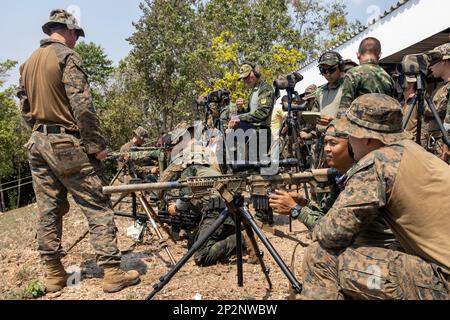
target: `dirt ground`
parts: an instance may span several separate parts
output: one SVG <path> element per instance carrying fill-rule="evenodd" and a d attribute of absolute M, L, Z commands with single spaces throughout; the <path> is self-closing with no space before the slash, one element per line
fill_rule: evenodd
<path fill-rule="evenodd" d="M 89 242 L 89 235 L 76 245 L 62 261 L 66 269 L 81 270 L 81 281 L 79 285 L 65 288 L 59 293 L 46 295 L 38 299 L 62 300 L 117 299 L 127 300 L 144 299 L 152 290 L 152 286 L 171 269 L 168 257 L 156 235 L 151 229 L 146 234 L 144 243 L 133 246 L 134 241 L 126 235 L 126 229 L 134 223 L 131 219 L 116 216 L 118 230 L 119 247 L 123 254 L 122 265 L 123 269 L 137 269 L 141 275 L 141 283 L 113 294 L 105 294 L 101 288 L 103 273 L 96 265 L 94 252 Z M 238 287 L 237 282 L 236 259 L 232 258 L 229 263 L 202 268 L 195 265 L 192 258 L 180 269 L 166 286 L 156 295 L 153 299 L 178 299 L 189 300 L 193 299 L 228 300 L 235 299 L 242 300 L 277 300 L 286 299 L 289 294 L 290 283 L 261 242 L 259 242 L 260 247 L 264 253 L 264 260 L 270 271 L 270 278 L 274 287 L 270 292 L 260 265 L 247 263 L 247 256 L 244 256 L 244 287 Z M 23 299 L 25 287 L 29 281 L 35 279 L 42 280 L 44 273 L 38 256 L 35 227 L 38 207 L 34 204 L 20 209 L 0 214 L 0 299 Z M 291 233 L 289 229 L 287 217 L 275 215 L 275 229 L 286 233 L 290 238 L 282 238 L 266 231 L 264 233 L 288 266 L 290 266 L 293 252 L 299 240 L 308 244 L 308 233 L 305 227 L 297 221 L 293 221 Z M 86 220 L 80 209 L 71 200 L 71 209 L 64 219 L 63 244 L 65 248 L 82 235 L 87 226 Z M 169 247 L 177 262 L 187 251 L 186 241 L 175 242 L 168 240 Z M 299 272 L 304 248 L 298 244 L 295 254 L 295 265 L 293 270 L 297 279 L 301 279 Z M 168 238 L 167 234 L 160 228 L 164 237 Z"/>

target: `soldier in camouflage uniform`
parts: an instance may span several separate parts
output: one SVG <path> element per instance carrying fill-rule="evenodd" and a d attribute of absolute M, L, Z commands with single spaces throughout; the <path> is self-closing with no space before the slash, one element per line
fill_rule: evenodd
<path fill-rule="evenodd" d="M 181 150 L 163 174 L 161 182 L 173 181 L 181 178 L 194 177 L 204 177 L 217 176 L 221 175 L 216 164 L 214 165 L 211 159 L 215 156 L 210 153 L 208 148 L 203 147 L 197 140 L 194 133 L 195 128 L 184 123 L 176 128 L 172 135 L 172 140 L 176 149 Z M 206 190 L 204 194 L 196 195 L 188 200 L 177 199 L 175 203 L 170 203 L 168 207 L 168 213 L 171 215 L 181 214 L 184 212 L 192 212 L 201 217 L 201 221 L 195 233 L 194 240 L 206 232 L 218 217 L 221 211 L 225 208 L 225 204 L 221 199 L 220 195 L 216 191 Z M 225 259 L 232 255 L 236 251 L 235 229 L 233 220 L 229 216 L 222 225 L 194 255 L 194 259 L 197 265 L 202 266 L 209 266 Z M 192 196 L 192 190 L 189 188 L 185 188 L 180 191 L 179 196 Z"/>
<path fill-rule="evenodd" d="M 268 155 L 272 140 L 271 135 L 271 127 L 272 114 L 275 100 L 274 95 L 274 89 L 260 77 L 262 76 L 260 66 L 248 61 L 242 64 L 240 68 L 239 79 L 242 79 L 247 86 L 252 88 L 252 92 L 248 98 L 248 112 L 238 115 L 230 120 L 228 124 L 228 128 L 235 129 L 241 128 L 245 131 L 249 129 L 256 129 L 256 139 L 249 139 L 248 143 L 250 150 L 250 155 L 256 151 L 258 161 L 262 160 L 260 157 L 262 153 Z M 264 223 L 273 224 L 273 213 L 271 209 L 256 209 L 256 217 Z M 240 98 L 236 102 L 237 108 L 242 108 L 244 104 L 244 99 Z M 264 140 L 266 144 L 266 150 L 260 150 Z M 251 161 L 257 160 L 255 159 L 248 159 Z"/>
<path fill-rule="evenodd" d="M 368 94 L 355 99 L 345 116 L 336 123 L 336 130 L 347 132 L 357 163 L 348 173 L 344 189 L 326 216 L 320 220 L 313 230 L 313 244 L 307 248 L 302 266 L 303 288 L 302 297 L 312 299 L 341 299 L 345 298 L 364 299 L 449 299 L 450 271 L 450 253 L 448 249 L 450 224 L 448 211 L 450 180 L 450 171 L 447 165 L 410 140 L 410 136 L 402 130 L 402 108 L 396 100 L 384 94 Z M 355 245 L 354 241 L 377 216 L 382 216 L 390 227 L 404 251 Z"/>
<path fill-rule="evenodd" d="M 344 183 L 347 178 L 347 173 L 354 164 L 354 162 L 348 144 L 348 136 L 346 133 L 336 130 L 335 126 L 336 120 L 333 120 L 327 128 L 324 141 L 325 145 L 324 148 L 328 165 L 332 168 L 336 168 L 339 173 L 336 177 L 335 182 L 331 187 L 331 191 L 320 202 L 318 206 L 310 203 L 300 194 L 293 194 L 285 191 L 277 190 L 275 194 L 271 195 L 270 203 L 275 212 L 283 214 L 290 214 L 293 219 L 298 219 L 311 231 L 320 219 L 327 214 L 341 192 L 344 188 Z M 381 247 L 389 247 L 394 245 L 395 238 L 392 232 L 386 224 L 382 217 L 377 217 L 362 234 L 359 235 L 355 242 L 357 244 Z"/>
<path fill-rule="evenodd" d="M 119 152 L 124 155 L 118 159 L 119 171 L 122 166 L 127 165 L 127 161 L 133 161 L 132 166 L 134 168 L 129 168 L 130 170 L 135 172 L 138 178 L 151 182 L 156 182 L 157 180 L 153 174 L 157 174 L 157 170 L 154 169 L 153 162 L 152 160 L 158 160 L 158 154 L 153 154 L 159 150 L 154 150 L 150 152 L 144 152 L 136 150 L 136 148 L 142 147 L 148 139 L 149 135 L 147 130 L 142 127 L 139 127 L 133 131 L 133 135 L 132 139 L 121 147 Z M 124 175 L 128 176 L 132 176 L 135 174 L 132 172 L 124 172 Z M 121 182 L 128 183 L 128 182 L 121 179 Z M 140 162 L 140 164 L 136 164 L 135 160 Z"/>
<path fill-rule="evenodd" d="M 421 146 L 427 151 L 436 155 L 441 155 L 442 149 L 442 134 L 432 112 L 431 111 L 426 100 L 424 100 L 424 105 L 425 111 L 422 119 L 421 136 Z M 410 108 L 412 107 L 413 111 L 406 126 L 405 130 L 411 134 L 413 141 L 416 141 L 417 127 L 417 122 L 418 100 L 413 106 L 413 103 L 416 97 L 416 78 L 413 76 L 405 76 L 406 82 L 406 87 L 404 91 L 404 95 L 405 103 L 403 107 L 404 117 L 406 117 Z M 443 111 L 441 104 L 441 108 L 438 112 L 442 120 L 445 116 L 445 108 Z"/>
<path fill-rule="evenodd" d="M 343 76 L 344 75 L 343 68 L 343 60 L 339 53 L 332 51 L 324 53 L 320 58 L 318 64 L 320 72 L 327 81 L 327 83 L 319 87 L 316 92 L 316 100 L 319 106 L 319 112 L 321 112 L 321 118 L 318 122 L 318 130 L 324 133 L 329 123 L 336 117 L 341 99 L 342 94 Z"/>
<path fill-rule="evenodd" d="M 75 201 L 85 214 L 89 222 L 90 238 L 97 255 L 97 264 L 105 269 L 103 288 L 104 292 L 114 292 L 139 282 L 139 273 L 134 270 L 125 272 L 120 269 L 121 256 L 117 246 L 116 227 L 109 197 L 102 194 L 101 190 L 104 183 L 101 160 L 106 158 L 106 142 L 93 106 L 86 74 L 83 70 L 80 56 L 72 50 L 79 36 L 84 36 L 84 31 L 79 26 L 75 18 L 64 10 L 58 9 L 51 12 L 49 21 L 43 26 L 43 31 L 51 37 L 41 42 L 41 46 L 20 68 L 20 88 L 18 94 L 24 119 L 34 131 L 26 146 L 33 179 L 33 184 L 39 209 L 37 232 L 38 249 L 47 269 L 45 283 L 47 292 L 55 292 L 65 287 L 68 276 L 60 260 L 66 254 L 61 245 L 63 216 L 70 210 L 66 194 L 71 193 Z"/>
<path fill-rule="evenodd" d="M 342 58 L 339 53 L 332 51 L 327 51 L 319 59 L 318 65 L 320 72 L 327 81 L 327 83 L 319 87 L 316 92 L 316 100 L 319 108 L 312 111 L 320 112 L 321 116 L 316 125 L 316 130 L 310 133 L 317 139 L 313 147 L 314 149 L 314 157 L 313 162 L 314 168 L 321 168 L 325 163 L 323 151 L 323 141 L 326 128 L 331 121 L 336 118 L 342 94 L 343 76 L 344 75 L 343 68 L 344 67 Z"/>
<path fill-rule="evenodd" d="M 394 95 L 394 82 L 390 75 L 378 64 L 381 54 L 381 45 L 378 39 L 374 38 L 365 38 L 360 44 L 357 55 L 360 65 L 351 69 L 345 74 L 341 99 L 337 118 L 343 117 L 350 106 L 353 100 L 362 95 L 369 93 L 380 93 L 392 96 Z"/>
<path fill-rule="evenodd" d="M 343 61 L 344 65 L 344 73 L 346 73 L 353 68 L 357 66 L 358 66 L 358 64 L 350 59 L 346 59 Z"/>
<path fill-rule="evenodd" d="M 447 134 L 449 133 L 450 121 L 450 42 L 442 45 L 435 48 L 434 51 L 439 51 L 442 55 L 442 60 L 436 63 L 429 68 L 432 70 L 434 78 L 441 78 L 444 82 L 433 94 L 433 101 L 440 116 L 444 120 L 444 124 L 447 128 Z M 449 147 L 443 143 L 443 141 L 439 138 L 438 144 L 442 147 L 440 151 L 441 159 L 448 163 L 450 154 Z M 442 137 L 442 134 L 439 130 L 437 136 Z"/>

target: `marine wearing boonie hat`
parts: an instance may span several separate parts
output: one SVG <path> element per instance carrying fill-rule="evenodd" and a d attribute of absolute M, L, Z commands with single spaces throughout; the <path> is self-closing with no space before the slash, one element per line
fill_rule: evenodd
<path fill-rule="evenodd" d="M 60 24 L 62 25 L 66 25 L 68 29 L 76 29 L 79 36 L 85 37 L 85 33 L 83 29 L 79 25 L 77 19 L 70 13 L 63 9 L 56 9 L 51 11 L 49 19 L 42 27 L 43 32 L 48 35 L 52 34 L 51 33 L 51 28 L 56 25 Z"/>
<path fill-rule="evenodd" d="M 335 128 L 340 131 L 344 132 L 351 136 L 358 138 L 367 138 L 376 139 L 386 144 L 391 144 L 401 140 L 410 139 L 410 135 L 402 129 L 402 121 L 403 117 L 402 108 L 398 101 L 388 95 L 375 93 L 361 96 L 354 100 L 344 117 L 337 122 Z"/>

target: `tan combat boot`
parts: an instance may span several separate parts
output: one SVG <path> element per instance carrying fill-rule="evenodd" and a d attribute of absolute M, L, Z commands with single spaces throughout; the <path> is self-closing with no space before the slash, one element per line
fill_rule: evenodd
<path fill-rule="evenodd" d="M 139 274 L 136 270 L 124 271 L 117 265 L 111 266 L 105 266 L 104 269 L 105 276 L 103 282 L 103 291 L 107 293 L 111 293 L 119 291 L 129 286 L 134 285 L 138 283 L 140 279 Z"/>
<path fill-rule="evenodd" d="M 50 293 L 57 292 L 63 289 L 67 284 L 68 275 L 65 270 L 59 258 L 53 260 L 45 261 L 46 271 L 46 277 L 44 280 L 44 284 L 46 288 L 46 292 Z"/>
<path fill-rule="evenodd" d="M 259 261 L 256 253 L 253 246 L 252 245 L 250 239 L 245 231 L 241 233 L 243 234 L 244 244 L 248 257 L 247 262 L 251 264 L 257 264 Z"/>

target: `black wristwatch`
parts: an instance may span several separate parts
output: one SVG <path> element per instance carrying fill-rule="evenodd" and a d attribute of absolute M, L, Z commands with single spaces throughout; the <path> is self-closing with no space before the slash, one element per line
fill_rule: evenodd
<path fill-rule="evenodd" d="M 302 208 L 303 207 L 299 204 L 297 204 L 292 210 L 291 208 L 290 214 L 293 219 L 296 219 L 300 214 L 300 212 Z"/>

